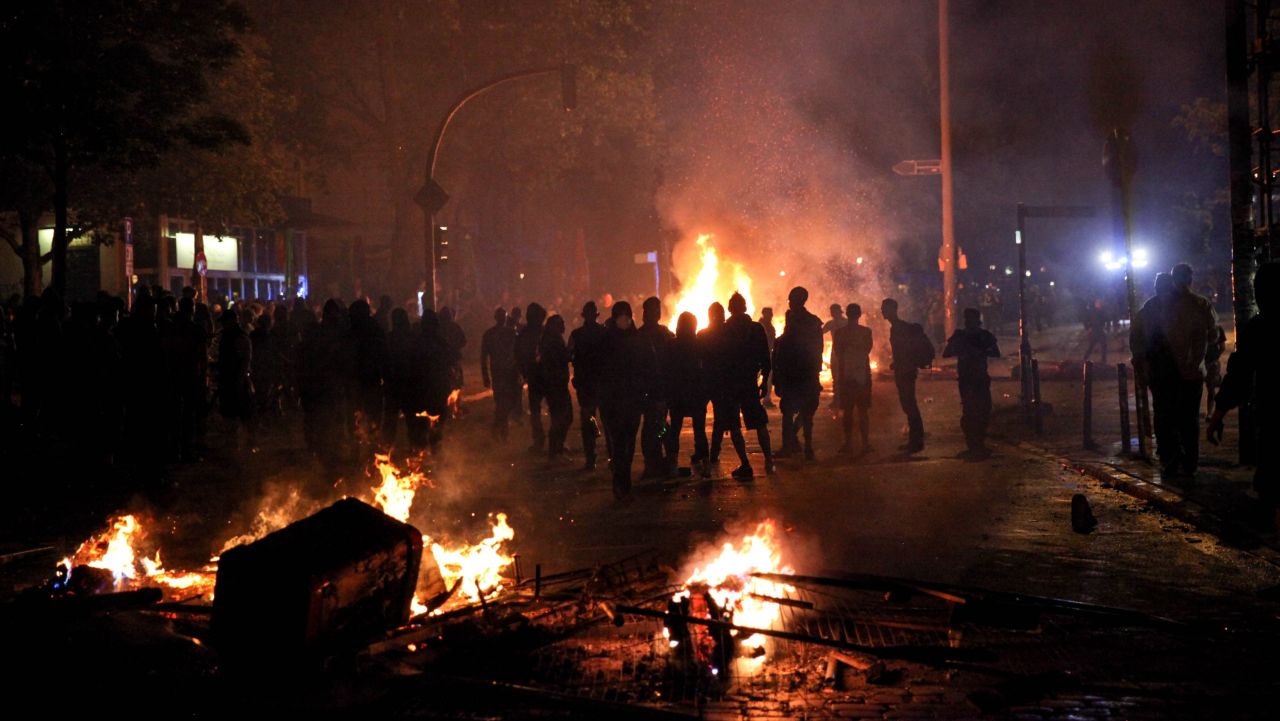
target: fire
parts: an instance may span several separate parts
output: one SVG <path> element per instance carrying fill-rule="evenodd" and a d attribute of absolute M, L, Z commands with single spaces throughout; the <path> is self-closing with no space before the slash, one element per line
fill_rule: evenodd
<path fill-rule="evenodd" d="M 824 342 L 822 354 L 822 367 L 819 374 L 820 383 L 825 384 L 831 384 L 833 380 L 832 355 L 833 347 L 833 339 L 829 333 L 824 338 Z"/>
<path fill-rule="evenodd" d="M 417 488 L 427 480 L 425 476 L 420 470 L 402 476 L 400 471 L 390 460 L 389 456 L 384 454 L 375 454 L 375 463 L 382 480 L 381 484 L 373 488 L 374 494 L 373 504 L 381 509 L 386 514 L 403 522 L 408 522 L 411 508 Z"/>
<path fill-rule="evenodd" d="M 119 591 L 138 586 L 144 581 L 178 590 L 197 591 L 205 593 L 211 590 L 214 582 L 211 574 L 207 572 L 167 571 L 164 567 L 158 549 L 151 558 L 136 549 L 146 535 L 142 523 L 135 515 L 128 514 L 112 519 L 107 530 L 84 541 L 73 555 L 62 562 L 68 573 L 76 566 L 87 566 L 109 570 L 113 577 L 113 590 Z"/>
<path fill-rule="evenodd" d="M 461 581 L 460 593 L 470 602 L 479 602 L 482 598 L 494 595 L 501 587 L 505 579 L 502 574 L 515 560 L 503 545 L 514 538 L 514 531 L 508 523 L 506 513 L 498 513 L 490 517 L 493 523 L 491 535 L 474 545 L 460 545 L 447 547 L 424 536 L 424 546 L 428 544 L 437 563 L 446 587 L 451 588 Z"/>
<path fill-rule="evenodd" d="M 771 518 L 758 523 L 752 534 L 744 536 L 737 545 L 727 541 L 722 545 L 718 554 L 697 565 L 685 581 L 681 590 L 672 597 L 677 601 L 689 597 L 693 588 L 705 588 L 719 608 L 731 611 L 734 625 L 770 629 L 780 620 L 780 606 L 762 597 L 782 597 L 795 589 L 789 585 L 760 579 L 752 575 L 759 572 L 793 574 L 794 570 L 783 562 L 778 540 L 778 526 Z M 741 642 L 749 648 L 763 648 L 766 638 L 759 634 L 754 634 Z"/>
<path fill-rule="evenodd" d="M 680 313 L 690 312 L 697 318 L 699 329 L 709 326 L 708 307 L 715 301 L 727 305 L 728 298 L 736 290 L 746 299 L 747 313 L 754 317 L 755 307 L 751 293 L 752 279 L 741 264 L 725 261 L 722 265 L 717 249 L 709 242 L 715 237 L 711 234 L 700 234 L 695 241 L 700 251 L 699 266 L 693 274 L 691 283 L 686 282 L 681 292 L 673 303 L 674 309 L 668 321 L 669 328 L 675 330 Z"/>

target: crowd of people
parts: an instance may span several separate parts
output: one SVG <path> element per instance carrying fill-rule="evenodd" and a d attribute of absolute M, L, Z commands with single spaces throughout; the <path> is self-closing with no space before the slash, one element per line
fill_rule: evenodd
<path fill-rule="evenodd" d="M 209 413 L 217 412 L 225 421 L 220 428 L 237 448 L 255 451 L 258 420 L 300 411 L 307 448 L 324 463 L 335 466 L 368 457 L 364 449 L 390 443 L 402 419 L 411 445 L 417 448 L 439 443 L 442 425 L 454 411 L 462 379 L 461 353 L 467 338 L 448 308 L 425 312 L 414 327 L 406 311 L 383 297 L 376 312 L 365 299 L 345 305 L 331 299 L 318 309 L 304 302 L 202 303 L 190 287 L 177 296 L 160 288 L 141 287 L 127 309 L 123 300 L 101 293 L 95 301 L 67 305 L 50 289 L 37 298 L 7 302 L 0 318 L 0 421 L 8 432 L 20 427 L 32 439 L 63 439 L 100 465 L 122 461 L 133 466 L 144 483 L 158 478 L 165 463 L 199 461 L 206 451 Z"/>
<path fill-rule="evenodd" d="M 99 462 L 130 461 L 145 480 L 168 463 L 199 460 L 205 452 L 208 414 L 218 412 L 236 447 L 254 450 L 258 420 L 299 412 L 306 448 L 331 467 L 362 460 L 396 442 L 402 424 L 410 451 L 440 452 L 445 425 L 459 414 L 466 334 L 449 309 L 425 309 L 416 321 L 385 297 L 374 307 L 363 298 L 347 305 L 331 299 L 318 308 L 304 302 L 200 303 L 191 287 L 177 295 L 144 286 L 129 306 L 108 295 L 67 307 L 54 292 L 4 305 L 0 326 L 0 422 L 36 437 L 62 437 Z M 512 424 L 528 424 L 532 451 L 564 463 L 576 403 L 584 469 L 595 469 L 603 451 L 618 495 L 628 493 L 637 449 L 644 479 L 710 472 L 718 465 L 726 434 L 736 457 L 735 479 L 755 477 L 743 431 L 754 432 L 768 475 L 780 457 L 815 458 L 813 427 L 822 388 L 824 337 L 829 335 L 833 411 L 840 417 L 844 454 L 869 453 L 873 335 L 858 304 L 832 305 L 826 323 L 807 309 L 808 291 L 793 287 L 779 335 L 769 307 L 753 320 L 741 294 L 710 305 L 706 327 L 684 312 L 669 331 L 656 296 L 642 302 L 638 322 L 628 301 L 613 302 L 603 323 L 596 303 L 586 302 L 571 333 L 565 318 L 531 302 L 526 308 L 496 309 L 479 345 L 481 380 L 493 393 L 492 435 L 505 442 Z M 1136 373 L 1152 393 L 1158 454 L 1165 475 L 1194 474 L 1199 463 L 1199 409 L 1207 382 L 1213 402 L 1225 337 L 1211 303 L 1191 290 L 1192 268 L 1182 263 L 1156 278 L 1155 293 L 1134 319 L 1129 333 Z M 979 310 L 970 307 L 941 355 L 956 359 L 966 457 L 985 458 L 992 403 L 987 362 L 1001 353 Z M 1275 272 L 1269 265 L 1257 274 L 1257 297 L 1263 313 L 1247 325 L 1217 395 L 1208 435 L 1218 438 L 1225 413 L 1271 391 L 1263 372 Z M 905 454 L 923 451 L 925 433 L 916 393 L 917 375 L 934 362 L 935 350 L 923 325 L 902 320 L 896 300 L 885 299 L 879 311 L 889 326 L 891 372 L 907 428 Z M 1259 465 L 1260 493 L 1279 500 L 1269 463 Z M 682 469 L 680 439 L 686 421 L 693 431 L 687 469 Z M 775 395 L 782 418 L 776 446 L 768 426 Z M 1260 428 L 1271 433 L 1270 416 L 1259 412 Z"/>

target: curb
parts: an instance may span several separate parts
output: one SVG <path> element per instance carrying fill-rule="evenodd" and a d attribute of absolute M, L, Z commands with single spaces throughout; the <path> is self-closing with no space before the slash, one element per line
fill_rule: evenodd
<path fill-rule="evenodd" d="M 1011 445 L 1023 451 L 1044 457 L 1059 464 L 1064 468 L 1081 474 L 1150 505 L 1166 515 L 1189 524 L 1198 530 L 1213 535 L 1226 546 L 1253 556 L 1280 569 L 1280 551 L 1257 538 L 1256 534 L 1220 517 L 1202 505 L 1183 496 L 1167 487 L 1155 484 L 1105 462 L 1086 462 L 1072 459 L 1040 446 L 1023 441 L 1006 441 Z M 1241 540 L 1251 541 L 1251 547 L 1242 546 Z"/>

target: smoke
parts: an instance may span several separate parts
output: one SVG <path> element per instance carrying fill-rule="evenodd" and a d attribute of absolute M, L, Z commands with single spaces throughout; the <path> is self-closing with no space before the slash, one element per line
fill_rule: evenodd
<path fill-rule="evenodd" d="M 685 283 L 696 270 L 697 254 L 688 250 L 699 233 L 714 233 L 723 261 L 744 263 L 752 277 L 757 305 L 777 304 L 792 284 L 806 284 L 816 302 L 857 300 L 869 308 L 889 290 L 888 273 L 908 244 L 917 253 L 923 233 L 937 232 L 936 178 L 898 178 L 890 169 L 899 159 L 937 156 L 937 117 L 931 5 L 903 9 L 899 4 L 853 2 L 792 5 L 714 4 L 693 21 L 680 71 L 665 99 L 674 108 L 673 145 L 656 202 L 660 214 L 681 238 L 673 250 L 675 274 Z M 909 203 L 900 203 L 905 188 Z"/>

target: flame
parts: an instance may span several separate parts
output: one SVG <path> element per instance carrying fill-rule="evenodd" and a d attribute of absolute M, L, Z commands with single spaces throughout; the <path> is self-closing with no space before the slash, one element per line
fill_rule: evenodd
<path fill-rule="evenodd" d="M 833 339 L 830 334 L 826 334 L 824 338 L 824 342 L 822 354 L 822 367 L 819 374 L 819 382 L 827 386 L 833 382 L 833 371 L 831 363 L 832 359 L 833 343 Z"/>
<path fill-rule="evenodd" d="M 503 572 L 514 562 L 514 557 L 505 549 L 504 544 L 514 538 L 514 531 L 508 523 L 506 513 L 498 513 L 489 517 L 493 523 L 491 535 L 475 545 L 462 545 L 447 547 L 438 542 L 432 542 L 428 535 L 423 537 L 424 544 L 429 546 L 438 566 L 446 587 L 452 589 L 456 583 L 461 582 L 460 592 L 468 602 L 479 602 L 483 596 L 487 598 L 497 593 L 504 583 Z"/>
<path fill-rule="evenodd" d="M 384 513 L 403 522 L 408 522 L 411 508 L 417 488 L 426 480 L 425 476 L 420 470 L 402 476 L 400 470 L 392 464 L 388 455 L 375 453 L 375 463 L 382 479 L 381 484 L 373 488 L 374 494 L 373 504 L 381 509 Z"/>
<path fill-rule="evenodd" d="M 701 251 L 699 256 L 700 264 L 696 270 L 692 270 L 692 283 L 687 283 L 671 305 L 675 308 L 667 322 L 672 331 L 676 328 L 679 315 L 690 311 L 698 320 L 698 329 L 705 328 L 709 325 L 708 309 L 711 303 L 718 302 L 727 306 L 728 299 L 736 290 L 745 298 L 748 315 L 754 317 L 755 307 L 751 293 L 752 279 L 741 264 L 727 261 L 722 264 L 717 249 L 709 242 L 715 237 L 711 234 L 700 234 L 695 241 Z M 680 269 L 675 272 L 684 279 L 687 274 Z M 780 322 L 775 318 L 775 328 Z"/>
<path fill-rule="evenodd" d="M 141 521 L 134 515 L 128 514 L 111 519 L 108 530 L 84 541 L 72 557 L 64 559 L 62 563 L 69 573 L 74 566 L 81 565 L 109 570 L 113 576 L 113 590 L 120 591 L 139 586 L 144 580 L 176 590 L 198 591 L 203 594 L 213 590 L 214 577 L 210 572 L 180 571 L 173 572 L 165 570 L 158 549 L 151 558 L 135 550 L 146 535 Z"/>
<path fill-rule="evenodd" d="M 319 508 L 320 503 L 303 497 L 297 487 L 289 487 L 285 492 L 272 491 L 264 499 L 247 532 L 231 537 L 222 546 L 218 554 L 223 553 L 233 547 L 250 543 L 286 526 L 299 518 L 309 515 Z M 210 560 L 215 564 L 220 556 L 216 555 Z"/>
<path fill-rule="evenodd" d="M 789 585 L 761 579 L 751 575 L 758 572 L 793 574 L 795 570 L 783 563 L 778 541 L 778 526 L 771 518 L 758 523 L 752 534 L 743 537 L 737 546 L 729 541 L 724 543 L 717 554 L 696 565 L 680 590 L 672 598 L 677 601 L 689 596 L 693 587 L 706 588 L 715 602 L 723 609 L 732 611 L 733 624 L 755 628 L 772 628 L 780 621 L 781 609 L 777 604 L 758 596 L 782 597 L 796 589 Z M 754 634 L 741 642 L 752 649 L 763 647 L 766 638 L 759 634 Z"/>

